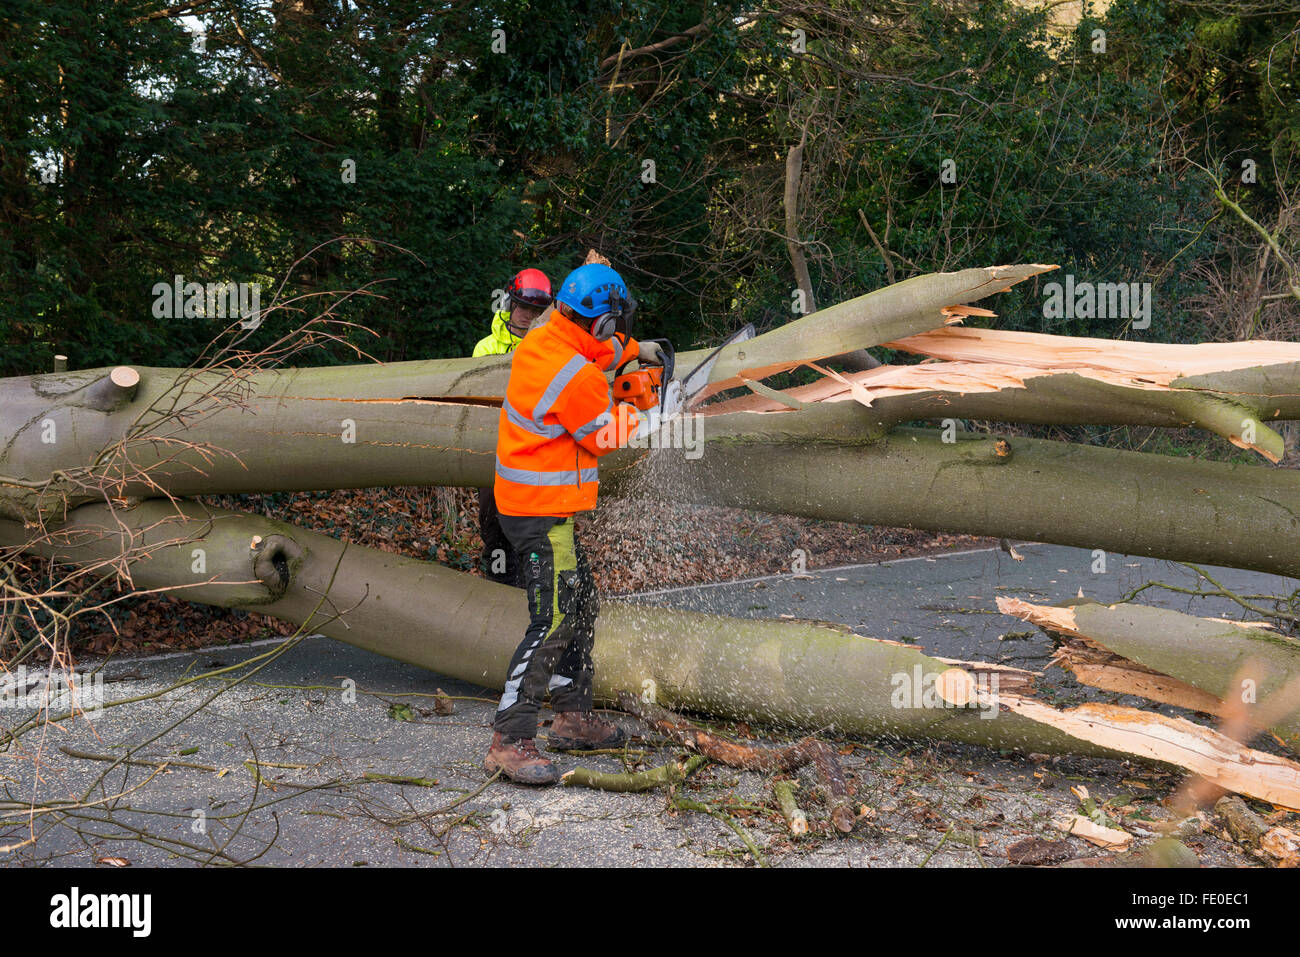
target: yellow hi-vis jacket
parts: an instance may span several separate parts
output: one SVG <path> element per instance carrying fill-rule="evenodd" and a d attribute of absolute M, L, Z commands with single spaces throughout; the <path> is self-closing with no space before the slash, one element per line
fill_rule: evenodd
<path fill-rule="evenodd" d="M 509 312 L 504 309 L 493 314 L 490 333 L 475 345 L 471 357 L 478 357 L 509 354 L 523 339 L 513 334 L 508 327 Z"/>

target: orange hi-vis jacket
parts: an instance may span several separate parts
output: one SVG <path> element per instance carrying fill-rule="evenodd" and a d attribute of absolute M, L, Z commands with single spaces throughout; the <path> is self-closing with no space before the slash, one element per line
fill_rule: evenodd
<path fill-rule="evenodd" d="M 635 407 L 613 401 L 605 372 L 638 355 L 639 343 L 630 337 L 600 341 L 552 308 L 543 322 L 533 327 L 513 351 L 510 375 L 499 419 L 494 496 L 500 513 L 515 516 L 569 516 L 596 507 L 598 485 L 597 458 L 614 450 L 621 442 L 636 432 L 641 420 Z"/>

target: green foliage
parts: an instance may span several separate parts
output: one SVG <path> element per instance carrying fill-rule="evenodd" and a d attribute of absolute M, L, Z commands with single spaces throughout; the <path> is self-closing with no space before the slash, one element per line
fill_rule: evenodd
<path fill-rule="evenodd" d="M 793 282 L 782 205 L 786 150 L 805 142 L 798 227 L 822 306 L 920 272 L 1024 260 L 1054 262 L 1081 281 L 1156 281 L 1153 339 L 1192 340 L 1203 332 L 1182 304 L 1195 289 L 1190 266 L 1215 250 L 1222 224 L 1197 235 L 1215 211 L 1208 178 L 1190 172 L 1184 156 L 1226 162 L 1295 154 L 1300 137 L 1292 28 L 1247 6 L 1119 0 L 1065 32 L 1011 0 L 925 0 L 896 7 L 841 0 L 817 7 L 704 0 L 688 5 L 636 0 L 499 0 L 435 10 L 415 0 L 291 5 L 232 0 L 204 8 L 202 48 L 162 0 L 11 0 L 0 20 L 0 374 L 44 372 L 59 351 L 77 368 L 123 362 L 187 366 L 230 319 L 155 316 L 155 286 L 180 275 L 193 282 L 260 282 L 266 319 L 247 344 L 266 345 L 305 318 L 323 313 L 367 327 L 347 337 L 379 360 L 464 355 L 487 328 L 494 293 L 522 266 L 541 265 L 557 283 L 593 245 L 612 259 L 643 302 L 641 333 L 670 336 L 683 347 L 711 340 L 743 319 L 769 325 L 789 320 Z M 1105 336 L 1124 334 L 1114 320 L 1045 321 L 1041 285 L 1020 287 L 999 302 L 998 326 Z M 306 362 L 356 361 L 342 343 L 299 358 Z M 1097 28 L 1108 36 L 1104 55 L 1090 49 Z M 807 52 L 795 52 L 794 30 L 804 31 Z M 939 178 L 951 160 L 955 182 Z"/>
<path fill-rule="evenodd" d="M 1252 158 L 1262 167 L 1275 157 L 1283 167 L 1284 185 L 1293 188 L 1300 183 L 1300 170 L 1292 164 L 1300 149 L 1300 37 L 1294 13 L 1289 17 L 1246 0 L 1211 5 L 1174 4 L 1171 20 L 1177 23 L 1185 42 L 1168 77 L 1169 93 L 1183 104 L 1184 115 L 1198 123 L 1207 155 L 1219 159 L 1239 174 L 1242 159 Z"/>

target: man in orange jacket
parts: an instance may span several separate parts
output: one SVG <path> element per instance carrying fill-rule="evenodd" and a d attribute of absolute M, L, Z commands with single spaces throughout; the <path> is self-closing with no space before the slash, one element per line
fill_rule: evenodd
<path fill-rule="evenodd" d="M 620 275 L 607 265 L 593 264 L 580 267 L 563 280 L 555 305 L 516 347 L 499 423 L 494 491 L 503 531 L 515 548 L 530 611 L 530 624 L 509 665 L 484 766 L 490 773 L 498 770 L 518 783 L 551 784 L 560 778 L 557 766 L 537 752 L 535 738 L 541 701 L 548 689 L 555 714 L 548 743 L 555 750 L 586 750 L 618 746 L 625 738 L 620 728 L 592 714 L 592 650 L 598 598 L 588 562 L 574 535 L 574 515 L 596 507 L 598 484 L 597 458 L 660 426 L 658 409 L 642 414 L 629 405 L 613 402 L 605 372 L 636 356 L 641 363 L 664 364 L 661 346 L 638 342 L 629 335 L 635 303 Z"/>

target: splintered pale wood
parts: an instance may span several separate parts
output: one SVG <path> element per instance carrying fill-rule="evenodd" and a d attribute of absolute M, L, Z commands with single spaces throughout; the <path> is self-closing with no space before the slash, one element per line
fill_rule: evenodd
<path fill-rule="evenodd" d="M 1173 344 L 1103 339 L 949 326 L 887 343 L 886 347 L 943 360 L 982 363 L 1003 363 L 1043 370 L 1068 370 L 1091 369 L 1100 374 L 1169 386 L 1177 379 L 1270 365 L 1300 362 L 1300 343 L 1265 340 L 1223 343 Z"/>
<path fill-rule="evenodd" d="M 811 362 L 802 363 L 826 377 L 814 383 L 785 390 L 778 399 L 754 389 L 757 394 L 714 403 L 701 411 L 711 415 L 741 411 L 760 412 L 783 411 L 791 399 L 803 404 L 822 402 L 857 401 L 867 406 L 887 397 L 914 395 L 923 392 L 946 392 L 956 394 L 995 392 L 1012 388 L 1023 388 L 1027 378 L 1048 373 L 1011 364 L 937 363 L 908 366 L 884 365 L 875 369 L 852 373 L 839 373 Z M 746 378 L 741 384 L 754 388 Z"/>
<path fill-rule="evenodd" d="M 1128 388 L 1158 391 L 1199 383 L 1200 378 L 1221 373 L 1300 363 L 1300 343 L 1270 341 L 1188 344 L 1161 344 L 1055 336 L 951 326 L 886 344 L 891 348 L 929 357 L 919 365 L 887 365 L 864 371 L 840 374 L 822 368 L 811 361 L 802 362 L 827 376 L 826 380 L 789 390 L 787 394 L 807 402 L 833 401 L 866 396 L 871 400 L 926 391 L 973 393 L 1023 387 L 1028 379 L 1067 372 Z M 765 411 L 764 403 L 744 398 L 710 407 L 712 412 L 746 409 Z M 1292 395 L 1282 393 L 1275 398 L 1292 399 Z"/>
<path fill-rule="evenodd" d="M 974 701 L 989 704 L 1057 728 L 1074 737 L 1110 749 L 1124 751 L 1189 770 L 1215 786 L 1300 811 L 1300 764 L 1255 750 L 1224 734 L 1186 720 L 1125 707 L 1090 703 L 1071 709 L 1059 710 L 1014 692 L 983 690 L 961 667 L 953 667 L 939 677 L 935 690 L 944 700 L 961 707 Z M 1068 633 L 1075 623 L 1072 610 L 1034 605 L 1040 624 Z M 1013 599 L 1004 603 L 1025 610 L 1026 603 Z"/>
<path fill-rule="evenodd" d="M 1300 810 L 1300 765 L 1285 758 L 1252 749 L 1214 730 L 1180 718 L 1106 704 L 1089 703 L 1062 711 L 1034 700 L 1011 695 L 998 696 L 998 703 L 1011 712 L 1059 729 L 1080 740 L 1184 768 L 1216 786 L 1293 810 Z"/>
<path fill-rule="evenodd" d="M 973 702 L 998 709 L 999 718 L 1009 712 L 1058 729 L 1081 741 L 1184 768 L 1215 786 L 1300 811 L 1300 764 L 1247 747 L 1229 736 L 1183 719 L 1119 706 L 1090 703 L 1062 711 L 1028 697 L 1003 691 L 982 689 L 962 667 L 952 667 L 939 676 L 934 688 L 941 698 L 954 706 L 965 707 Z"/>
<path fill-rule="evenodd" d="M 1081 636 L 1076 627 L 1075 608 L 1064 606 L 1036 605 L 1017 598 L 1000 596 L 995 599 L 999 612 L 1060 633 L 1073 636 Z"/>
<path fill-rule="evenodd" d="M 1300 343 L 1258 340 L 1230 343 L 1168 344 L 1054 336 L 1042 334 L 964 328 L 935 330 L 889 343 L 890 347 L 950 362 L 1020 366 L 1022 380 L 1037 379 L 1029 370 L 1043 370 L 1057 376 L 1074 376 L 1119 390 L 1119 396 L 1128 395 L 1150 415 L 1163 409 L 1182 422 L 1220 434 L 1234 445 L 1253 450 L 1277 463 L 1285 453 L 1285 443 L 1262 421 L 1300 418 Z M 1053 378 L 1039 388 L 1048 400 L 1058 400 L 1057 390 L 1075 391 Z M 1100 413 L 1111 397 L 1104 394 L 1094 401 Z M 1114 422 L 1102 415 L 1096 424 Z"/>
<path fill-rule="evenodd" d="M 1158 702 L 1217 716 L 1225 716 L 1223 702 L 1214 696 L 1186 683 L 1135 664 L 1085 639 L 1069 638 L 1057 651 L 1053 661 L 1069 669 L 1081 683 L 1110 692 L 1134 695 Z"/>
<path fill-rule="evenodd" d="M 1258 703 L 1258 719 L 1292 744 L 1300 742 L 1300 703 L 1293 689 L 1300 678 L 1300 644 L 1263 625 L 1192 616 L 1177 611 L 1129 603 L 1110 605 L 1086 602 L 1064 607 L 1031 604 L 1018 599 L 998 597 L 999 611 L 1070 637 L 1059 658 L 1085 683 L 1213 714 L 1225 714 L 1224 699 L 1240 699 L 1245 689 L 1250 700 Z M 1253 683 L 1248 690 L 1239 686 L 1243 667 Z"/>
<path fill-rule="evenodd" d="M 953 680 L 953 672 L 958 671 L 971 680 L 969 687 L 975 687 L 977 680 L 982 681 L 986 686 L 995 681 L 1000 691 L 1022 694 L 1033 693 L 1035 680 L 1040 673 L 1005 665 L 985 662 L 972 662 L 935 656 L 935 660 L 953 666 L 941 675 L 939 680 Z M 966 684 L 965 678 L 956 678 L 964 685 Z"/>
<path fill-rule="evenodd" d="M 1203 428 L 1277 463 L 1286 452 L 1283 438 L 1263 423 L 1268 420 L 1300 417 L 1300 344 L 1259 341 L 1221 344 L 1169 345 L 1003 332 L 949 326 L 888 344 L 898 349 L 931 357 L 920 365 L 888 366 L 843 374 L 809 361 L 802 363 L 824 376 L 817 382 L 778 393 L 745 377 L 739 382 L 757 394 L 710 405 L 705 411 L 711 415 L 737 411 L 769 413 L 801 408 L 812 403 L 854 401 L 877 411 L 882 425 L 938 416 L 1049 424 L 1124 424 Z"/>

